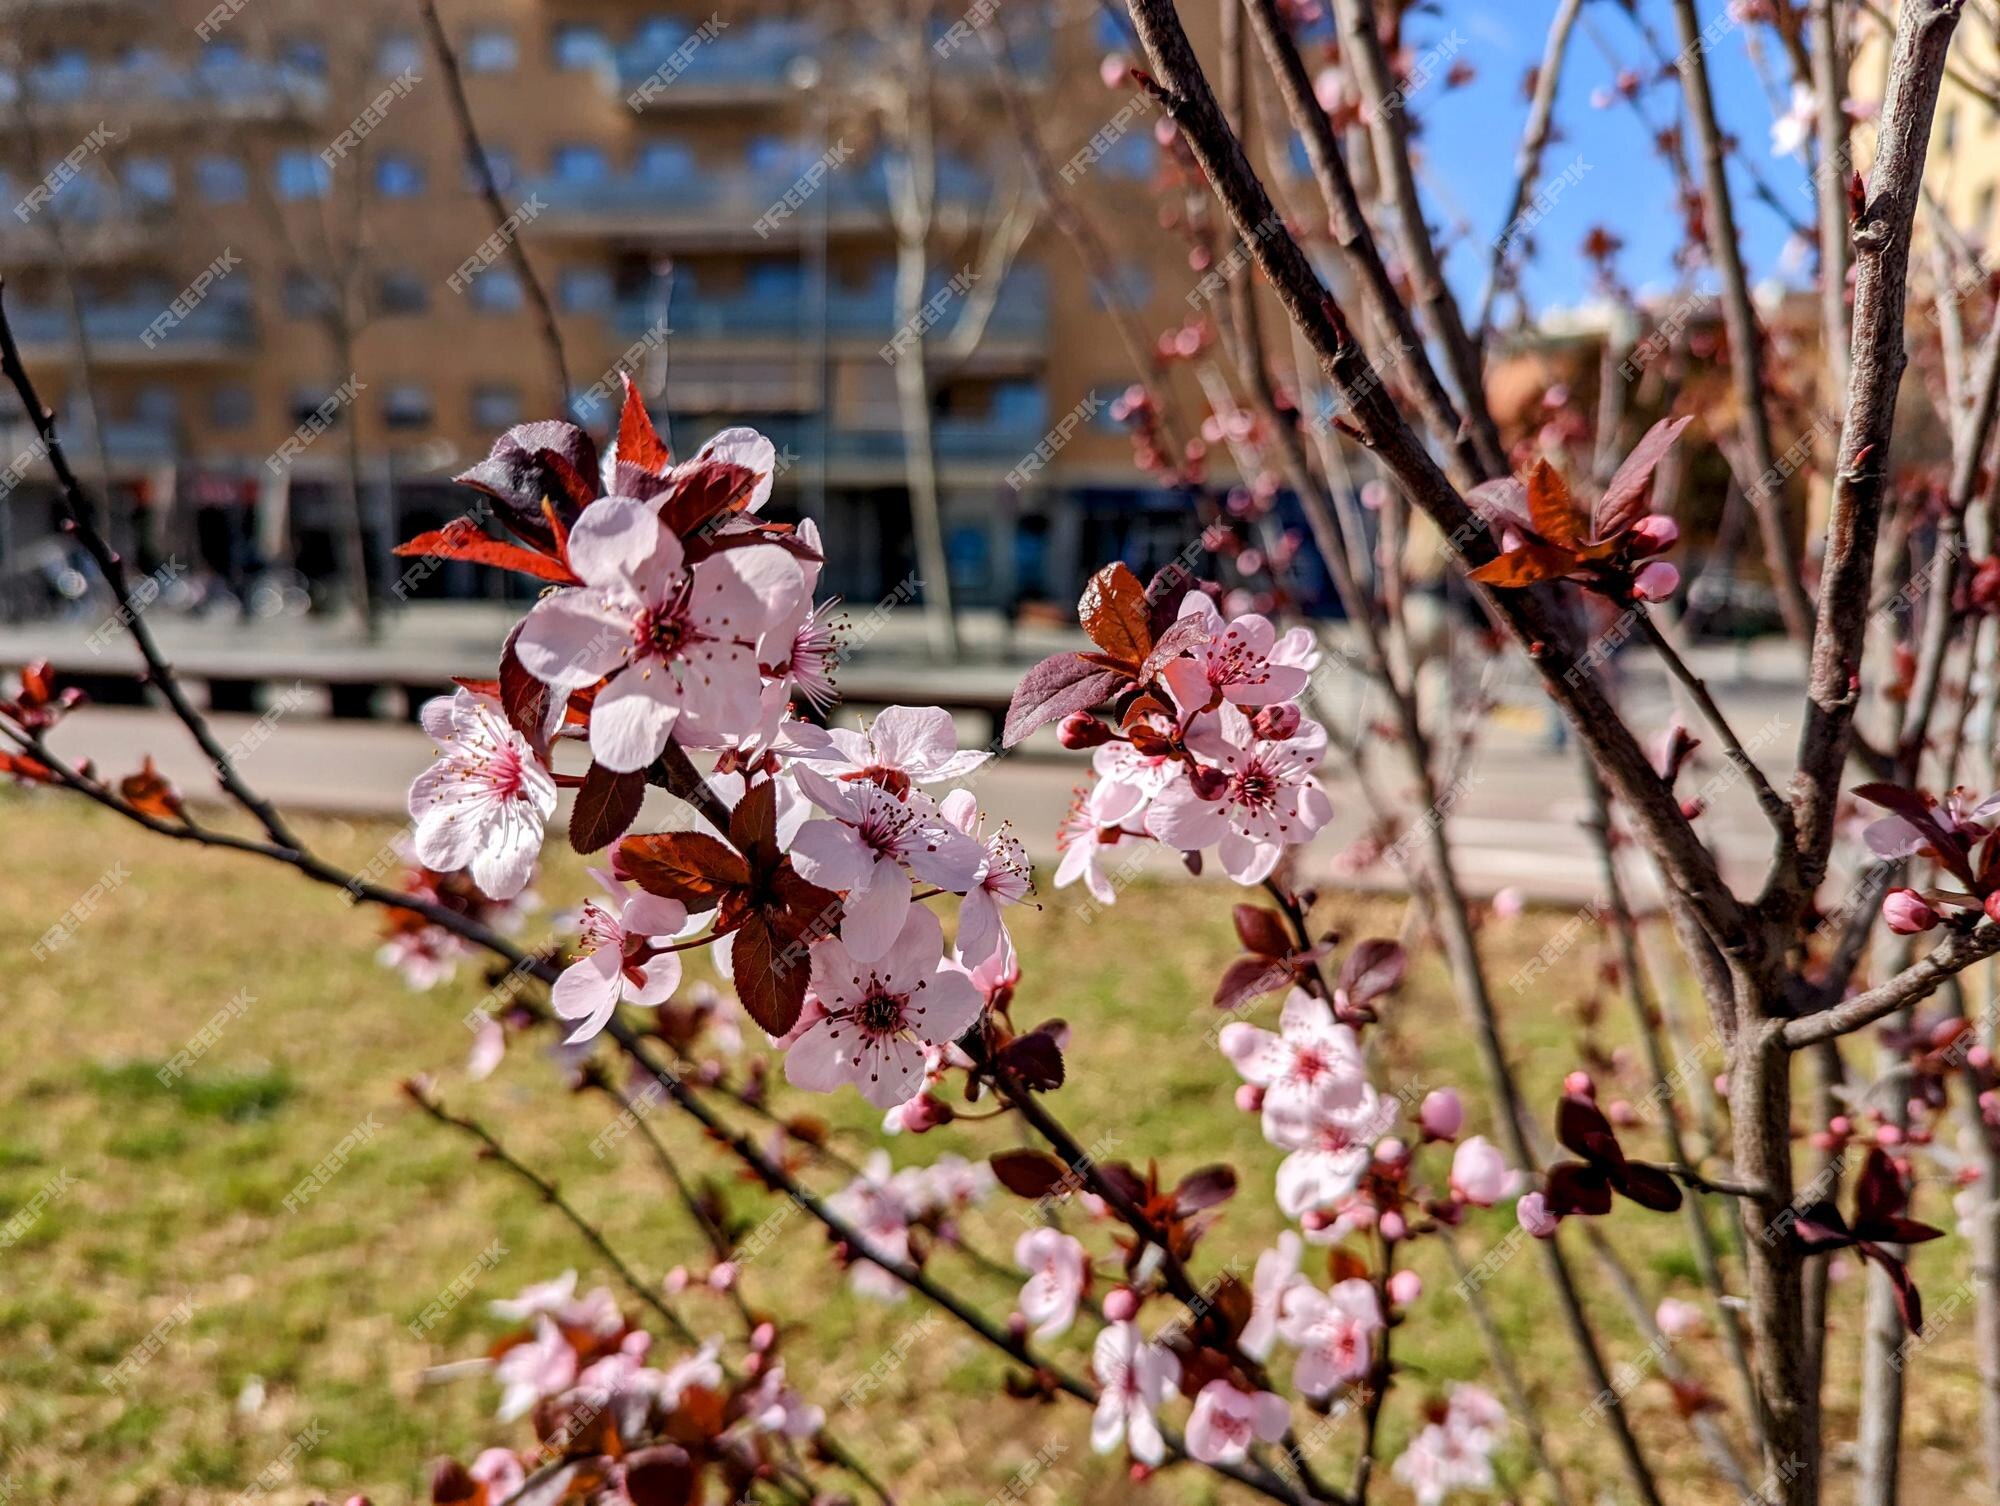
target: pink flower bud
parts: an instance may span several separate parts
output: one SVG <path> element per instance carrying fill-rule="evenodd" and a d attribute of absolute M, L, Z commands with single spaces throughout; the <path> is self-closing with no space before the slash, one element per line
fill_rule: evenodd
<path fill-rule="evenodd" d="M 1129 59 L 1122 53 L 1113 52 L 1106 55 L 1102 60 L 1100 66 L 1100 77 L 1105 86 L 1113 89 L 1120 88 L 1125 82 L 1128 71 L 1131 65 Z"/>
<path fill-rule="evenodd" d="M 1905 1135 L 1901 1127 L 1892 1123 L 1886 1123 L 1879 1127 L 1875 1134 L 1876 1144 L 1885 1147 L 1899 1145 L 1904 1141 Z"/>
<path fill-rule="evenodd" d="M 724 1261 L 712 1268 L 708 1276 L 708 1284 L 711 1289 L 720 1292 L 727 1292 L 735 1283 L 738 1272 L 734 1262 Z"/>
<path fill-rule="evenodd" d="M 1482 1136 L 1474 1136 L 1457 1146 L 1451 1166 L 1450 1183 L 1454 1192 L 1464 1201 L 1480 1207 L 1491 1207 L 1505 1195 L 1510 1178 L 1505 1159 L 1499 1150 Z"/>
<path fill-rule="evenodd" d="M 1408 1147 L 1400 1138 L 1391 1136 L 1379 1141 L 1374 1150 L 1374 1158 L 1376 1163 L 1387 1168 L 1394 1168 L 1404 1163 L 1408 1158 Z"/>
<path fill-rule="evenodd" d="M 1252 719 L 1253 728 L 1259 738 L 1270 740 L 1285 740 L 1295 735 L 1302 720 L 1302 714 L 1295 704 L 1284 702 L 1265 707 L 1258 711 Z"/>
<path fill-rule="evenodd" d="M 1392 1210 L 1380 1214 L 1379 1225 L 1382 1237 L 1389 1242 L 1398 1242 L 1407 1237 L 1407 1225 L 1401 1214 Z"/>
<path fill-rule="evenodd" d="M 1851 1119 L 1845 1115 L 1835 1115 L 1829 1122 L 1828 1129 L 1834 1135 L 1844 1139 L 1852 1134 L 1853 1127 Z"/>
<path fill-rule="evenodd" d="M 1238 1087 L 1235 1094 L 1236 1105 L 1241 1111 L 1254 1113 L 1261 1111 L 1264 1095 L 1263 1087 L 1253 1084 L 1245 1083 Z"/>
<path fill-rule="evenodd" d="M 1994 920 L 1996 924 L 2000 924 L 2000 891 L 1988 896 L 1982 908 L 1988 919 Z"/>
<path fill-rule="evenodd" d="M 1638 1123 L 1639 1117 L 1631 1104 L 1627 1100 L 1619 1099 L 1613 1101 L 1607 1106 L 1605 1111 L 1608 1118 L 1616 1127 L 1629 1127 Z"/>
<path fill-rule="evenodd" d="M 901 1107 L 901 1121 L 904 1129 L 913 1134 L 922 1134 L 951 1122 L 956 1115 L 951 1106 L 931 1093 L 926 1092 L 920 1094 Z"/>
<path fill-rule="evenodd" d="M 1110 741 L 1114 735 L 1111 729 L 1089 712 L 1076 712 L 1064 718 L 1058 727 L 1058 741 L 1063 748 L 1075 751 L 1091 749 Z"/>
<path fill-rule="evenodd" d="M 1396 1306 L 1407 1307 L 1415 1303 L 1421 1295 L 1423 1287 L 1422 1279 L 1416 1271 L 1404 1269 L 1396 1272 L 1388 1279 L 1387 1288 L 1391 1300 Z"/>
<path fill-rule="evenodd" d="M 1564 1090 L 1566 1094 L 1593 1100 L 1595 1093 L 1594 1085 L 1588 1073 L 1578 1070 L 1565 1075 Z"/>
<path fill-rule="evenodd" d="M 750 1337 L 750 1344 L 752 1348 L 760 1351 L 768 1349 L 777 1341 L 777 1330 L 775 1324 L 769 1321 L 758 1323 Z"/>
<path fill-rule="evenodd" d="M 1110 1322 L 1126 1322 L 1135 1317 L 1139 1307 L 1137 1295 L 1129 1287 L 1121 1286 L 1112 1289 L 1103 1300 L 1104 1317 Z"/>
<path fill-rule="evenodd" d="M 1524 892 L 1518 886 L 1507 886 L 1495 892 L 1490 902 L 1490 909 L 1496 919 L 1509 920 L 1517 917 L 1525 910 L 1526 900 Z"/>
<path fill-rule="evenodd" d="M 1671 518 L 1657 514 L 1643 517 L 1631 528 L 1629 536 L 1640 555 L 1658 554 L 1672 548 L 1678 540 L 1679 530 L 1677 523 Z"/>
<path fill-rule="evenodd" d="M 1930 904 L 1913 889 L 1905 887 L 1892 890 L 1883 898 L 1881 909 L 1883 918 L 1891 931 L 1900 935 L 1913 935 L 1930 931 L 1939 924 L 1940 918 Z"/>
<path fill-rule="evenodd" d="M 1992 1064 L 1992 1055 L 1988 1048 L 1983 1045 L 1974 1045 L 1966 1052 L 1966 1060 L 1969 1067 L 1976 1071 L 1985 1072 Z"/>
<path fill-rule="evenodd" d="M 1666 561 L 1655 560 L 1642 568 L 1634 578 L 1633 595 L 1637 600 L 1655 602 L 1664 601 L 1672 597 L 1680 584 L 1680 573 L 1677 567 Z"/>
<path fill-rule="evenodd" d="M 1535 1238 L 1550 1238 L 1556 1232 L 1559 1220 L 1548 1212 L 1543 1194 L 1537 1190 L 1525 1194 L 1517 1201 L 1516 1208 L 1517 1219 L 1521 1228 Z"/>
<path fill-rule="evenodd" d="M 1463 1104 L 1456 1092 L 1448 1088 L 1430 1091 L 1422 1101 L 1419 1118 L 1424 1133 L 1428 1139 L 1447 1141 L 1455 1139 L 1463 1126 L 1464 1116 Z"/>
<path fill-rule="evenodd" d="M 1716 1073 L 1712 1084 L 1713 1090 L 1719 1098 L 1727 1099 L 1730 1089 L 1728 1073 Z"/>

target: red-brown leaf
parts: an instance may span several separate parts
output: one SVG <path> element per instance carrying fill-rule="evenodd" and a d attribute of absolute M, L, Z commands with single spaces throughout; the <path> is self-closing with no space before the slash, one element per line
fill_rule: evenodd
<path fill-rule="evenodd" d="M 417 556 L 470 561 L 522 573 L 560 584 L 577 584 L 579 579 L 557 558 L 493 538 L 470 519 L 458 517 L 441 529 L 423 533 L 394 549 L 397 556 Z"/>
<path fill-rule="evenodd" d="M 756 487 L 757 475 L 747 467 L 711 459 L 687 466 L 658 508 L 663 522 L 679 536 L 693 535 L 718 518 L 739 511 L 747 504 Z"/>
<path fill-rule="evenodd" d="M 1662 420 L 1647 431 L 1607 484 L 1595 505 L 1592 533 L 1597 539 L 1609 539 L 1628 530 L 1647 510 L 1655 471 L 1679 436 L 1692 421 L 1692 416 Z"/>
<path fill-rule="evenodd" d="M 1530 523 L 1535 532 L 1550 543 L 1573 548 L 1582 542 L 1582 522 L 1563 477 L 1545 458 L 1537 458 L 1525 481 Z"/>
<path fill-rule="evenodd" d="M 158 771 L 149 754 L 144 760 L 140 771 L 120 780 L 120 795 L 137 810 L 156 819 L 165 819 L 179 815 L 182 807 L 181 797 Z"/>
<path fill-rule="evenodd" d="M 618 863 L 645 891 L 682 902 L 694 914 L 713 908 L 727 892 L 743 888 L 749 882 L 749 871 L 742 857 L 719 840 L 702 832 L 671 832 L 623 838 L 618 847 Z"/>
<path fill-rule="evenodd" d="M 537 749 L 545 749 L 551 690 L 549 686 L 531 674 L 519 660 L 515 646 L 523 624 L 518 622 L 505 640 L 499 666 L 498 692 L 508 723 Z"/>
<path fill-rule="evenodd" d="M 1576 558 L 1572 552 L 1558 546 L 1530 541 L 1468 572 L 1469 579 L 1498 588 L 1523 588 L 1561 578 L 1576 567 Z"/>
<path fill-rule="evenodd" d="M 1143 586 L 1127 565 L 1115 563 L 1100 570 L 1092 577 L 1079 601 L 1079 619 L 1086 633 L 1105 653 L 1135 667 L 1145 661 L 1154 644 L 1148 621 L 1148 604 Z"/>
<path fill-rule="evenodd" d="M 647 782 L 643 771 L 615 773 L 593 762 L 578 789 L 568 829 L 569 840 L 573 850 L 583 855 L 599 851 L 624 834 L 638 817 L 644 797 Z"/>
<path fill-rule="evenodd" d="M 1064 1163 L 1047 1153 L 1030 1149 L 1017 1149 L 994 1153 L 988 1162 L 1001 1184 L 1018 1195 L 1031 1200 L 1043 1198 L 1067 1183 L 1070 1174 Z"/>
<path fill-rule="evenodd" d="M 672 464 L 671 452 L 660 438 L 636 386 L 628 375 L 621 373 L 624 399 L 615 451 L 618 461 L 636 466 L 655 475 L 663 474 Z"/>
<path fill-rule="evenodd" d="M 764 912 L 752 913 L 734 933 L 731 950 L 736 989 L 745 1009 L 763 1030 L 774 1036 L 782 1036 L 792 1029 L 801 1011 L 809 977 L 809 948 L 784 936 Z"/>
<path fill-rule="evenodd" d="M 1013 697 L 1003 728 L 1003 746 L 1013 747 L 1039 728 L 1077 711 L 1087 711 L 1109 699 L 1127 681 L 1119 673 L 1096 666 L 1075 653 L 1062 653 L 1043 660 L 1024 676 Z"/>
<path fill-rule="evenodd" d="M 1238 936 L 1247 951 L 1269 959 L 1289 956 L 1292 950 L 1292 939 L 1283 919 L 1278 912 L 1267 907 L 1245 903 L 1236 905 L 1232 912 L 1232 919 Z"/>
<path fill-rule="evenodd" d="M 1292 969 L 1285 963 L 1261 956 L 1245 956 L 1232 961 L 1225 970 L 1216 988 L 1212 1001 L 1217 1008 L 1230 1010 L 1286 985 L 1293 977 Z"/>

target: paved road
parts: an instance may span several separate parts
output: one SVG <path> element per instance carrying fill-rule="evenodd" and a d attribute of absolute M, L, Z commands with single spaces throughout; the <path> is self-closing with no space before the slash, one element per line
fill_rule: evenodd
<path fill-rule="evenodd" d="M 1515 885 L 1537 898 L 1577 903 L 1597 894 L 1597 859 L 1578 824 L 1584 808 L 1574 752 L 1553 748 L 1533 691 L 1524 685 L 1507 692 L 1445 804 L 1462 880 L 1476 895 Z M 431 756 L 427 738 L 407 724 L 324 720 L 307 709 L 276 717 L 219 714 L 213 719 L 225 746 L 240 746 L 242 770 L 253 783 L 287 807 L 357 815 L 401 815 L 404 789 Z M 116 774 L 135 768 L 146 753 L 192 798 L 214 790 L 214 781 L 184 732 L 165 715 L 144 709 L 99 706 L 69 718 L 54 740 L 58 751 Z M 1053 860 L 1053 831 L 1088 770 L 1045 737 L 997 761 L 980 777 L 979 796 L 993 816 L 1009 820 L 1037 860 Z M 1776 783 L 1786 776 L 1797 737 L 1799 690 L 1781 676 L 1782 657 L 1759 652 L 1745 666 L 1722 654 L 1706 655 L 1702 666 L 1739 731 Z M 1721 759 L 1703 757 L 1681 785 L 1682 795 L 1701 794 L 1708 809 L 1701 822 L 1720 847 L 1725 873 L 1740 890 L 1753 886 L 1768 855 L 1768 835 L 1751 796 Z M 1368 808 L 1349 772 L 1328 770 L 1337 819 L 1309 850 L 1309 871 L 1362 884 L 1394 885 L 1395 865 L 1383 862 L 1355 871 L 1346 860 L 1349 847 L 1368 826 Z M 1634 675 L 1625 690 L 1627 706 L 1641 728 L 1654 733 L 1674 714 L 1673 691 L 1662 676 Z M 1371 721 L 1358 684 L 1337 670 L 1326 675 L 1320 714 L 1344 731 Z M 1412 816 L 1405 786 L 1388 759 L 1378 759 L 1378 789 Z M 1019 672 L 994 665 L 950 673 L 1006 677 Z M 991 735 L 975 718 L 964 729 L 967 742 Z M 922 673 L 911 673 L 912 700 L 921 700 Z M 648 816 L 664 825 L 670 809 L 664 802 Z M 485 661 L 469 652 L 455 662 L 464 669 Z M 877 656 L 877 673 L 894 660 Z"/>

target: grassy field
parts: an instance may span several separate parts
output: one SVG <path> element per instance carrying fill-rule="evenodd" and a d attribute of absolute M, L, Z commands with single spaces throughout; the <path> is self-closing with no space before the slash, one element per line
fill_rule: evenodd
<path fill-rule="evenodd" d="M 426 1368 L 479 1354 L 497 1329 L 483 1303 L 575 1265 L 590 1285 L 610 1278 L 560 1218 L 400 1099 L 399 1079 L 431 1072 L 451 1106 L 477 1114 L 563 1187 L 643 1274 L 700 1257 L 699 1241 L 635 1140 L 603 1159 L 590 1146 L 609 1118 L 602 1097 L 568 1095 L 537 1050 L 517 1050 L 491 1081 L 467 1083 L 465 1013 L 484 991 L 475 969 L 430 994 L 413 993 L 373 961 L 377 918 L 275 867 L 159 842 L 71 803 L 0 793 L 0 1024 L 0 1241 L 0 1501 L 205 1503 L 233 1499 L 304 1436 L 266 1500 L 369 1491 L 378 1506 L 424 1498 L 429 1460 L 528 1435 L 491 1421 L 497 1390 L 481 1376 L 424 1385 Z M 1067 894 L 1019 917 L 1026 1021 L 1059 1014 L 1073 1024 L 1075 1076 L 1054 1103 L 1086 1143 L 1111 1134 L 1121 1155 L 1178 1170 L 1224 1155 L 1246 1172 L 1246 1188 L 1202 1253 L 1201 1270 L 1253 1257 L 1280 1225 L 1267 1191 L 1278 1157 L 1231 1103 L 1235 1074 L 1202 1040 L 1213 977 L 1233 950 L 1222 889 L 1177 885 L 1133 889 L 1110 918 L 1087 923 Z M 1080 1407 L 1034 1415 L 996 1394 L 997 1365 L 976 1341 L 922 1310 L 852 1298 L 814 1230 L 798 1222 L 746 1269 L 752 1301 L 816 1318 L 786 1341 L 790 1372 L 913 1503 L 988 1502 L 1049 1439 L 1063 1445 L 1024 1499 L 1084 1503 L 1133 1499 L 1120 1467 L 1091 1455 Z M 1626 1496 L 1531 1256 L 1510 1261 L 1488 1289 L 1582 1499 Z M 1918 1267 L 1940 1333 L 1916 1370 L 1907 1487 L 1960 1488 L 1976 1474 L 1966 1308 L 1947 1310 L 1964 1264 L 1955 1238 L 1927 1248 Z M 1380 1082 L 1475 1082 L 1473 1058 L 1434 950 L 1424 949 L 1378 1040 Z M 1393 1457 L 1428 1391 L 1486 1369 L 1466 1308 L 1427 1251 L 1427 1293 L 1397 1343 L 1404 1370 L 1384 1430 Z M 1599 957 L 1585 944 L 1508 1002 L 1510 1043 L 1537 1104 L 1552 1105 Z M 1665 1386 L 1647 1369 L 1631 1400 L 1675 1500 L 1718 1499 Z M 1699 1297 L 1677 1222 L 1620 1211 L 1614 1228 L 1649 1296 Z M 1858 1282 L 1838 1291 L 1829 1439 L 1849 1436 Z M 897 1165 L 1013 1144 L 1011 1126 L 975 1125 L 890 1145 Z M 1486 932 L 1495 978 L 1505 980 L 1570 917 L 1533 915 Z M 1570 1242 L 1617 1363 L 1647 1359 L 1580 1240 Z M 506 1249 L 437 1330 L 418 1341 L 407 1324 L 497 1241 Z M 1354 937 L 1395 928 L 1400 905 L 1335 896 L 1319 916 Z M 812 1102 L 856 1155 L 879 1141 L 878 1117 L 852 1096 Z M 309 833 L 329 854 L 358 865 L 380 851 L 390 829 L 316 822 Z M 163 1086 L 158 1068 L 245 989 L 251 996 L 189 1073 Z M 283 1202 L 302 1177 L 348 1136 L 360 1142 L 342 1170 L 296 1212 Z M 830 1405 L 876 1356 L 897 1348 L 908 1357 L 863 1407 Z M 983 1247 L 1005 1256 L 1022 1223 L 1004 1194 L 971 1221 Z M 30 948 L 93 885 L 102 895 L 69 942 L 38 963 Z M 939 1264 L 1003 1316 L 1015 1287 L 945 1254 Z M 1679 1352 L 1733 1406 L 1737 1397 L 1713 1339 L 1689 1338 Z M 1147 1488 L 1161 1502 L 1224 1500 L 1210 1479 L 1181 1470 Z M 580 863 L 554 848 L 541 892 L 560 907 L 582 894 Z M 1521 1499 L 1547 1499 L 1516 1443 L 1502 1457 L 1506 1486 Z M 1512 1226 L 1504 1209 L 1473 1221 L 1461 1238 L 1475 1260 Z M 721 1301 L 692 1295 L 683 1305 L 698 1327 L 732 1332 Z M 691 1164 L 715 1164 L 665 1115 L 655 1120 Z M 1626 1039 L 1618 1001 L 1608 999 L 1598 1039 L 1608 1048 Z M 731 1202 L 756 1218 L 764 1203 L 719 1166 Z M 158 1351 L 117 1388 L 106 1380 L 136 1346 Z M 1943 1193 L 1926 1188 L 1917 1210 L 1944 1220 Z M 1341 1469 L 1352 1432 L 1339 1430 L 1325 1462 Z M 1081 1368 L 1088 1347 L 1073 1333 L 1060 1352 Z"/>

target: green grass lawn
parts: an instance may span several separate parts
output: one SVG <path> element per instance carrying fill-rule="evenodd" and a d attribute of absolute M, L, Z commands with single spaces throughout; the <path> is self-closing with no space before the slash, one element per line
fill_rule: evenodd
<path fill-rule="evenodd" d="M 399 1080 L 429 1072 L 450 1106 L 482 1118 L 565 1191 L 648 1278 L 702 1257 L 701 1243 L 636 1138 L 604 1158 L 590 1144 L 610 1118 L 602 1096 L 568 1094 L 538 1049 L 517 1049 L 487 1083 L 467 1083 L 464 1016 L 485 990 L 476 967 L 431 993 L 414 993 L 374 961 L 377 917 L 277 867 L 155 840 L 59 797 L 0 794 L 0 1005 L 6 1049 L 0 1060 L 0 1309 L 0 1501 L 204 1503 L 232 1499 L 303 1437 L 268 1500 L 368 1491 L 379 1506 L 422 1498 L 432 1458 L 529 1438 L 526 1424 L 494 1424 L 495 1386 L 479 1375 L 425 1384 L 427 1368 L 478 1355 L 498 1329 L 483 1304 L 575 1265 L 589 1286 L 611 1278 L 559 1216 L 401 1099 Z M 1252 1259 L 1282 1224 L 1268 1193 L 1278 1156 L 1231 1102 L 1236 1076 L 1204 1040 L 1213 978 L 1234 949 L 1224 885 L 1136 886 L 1108 917 L 1086 921 L 1067 892 L 1015 921 L 1026 974 L 1017 1018 L 1071 1021 L 1073 1077 L 1052 1102 L 1086 1144 L 1113 1136 L 1116 1155 L 1179 1172 L 1224 1157 L 1245 1172 L 1245 1188 L 1201 1252 L 1197 1273 Z M 1000 1395 L 993 1353 L 913 1300 L 897 1307 L 851 1297 L 814 1226 L 798 1219 L 745 1270 L 753 1303 L 813 1319 L 787 1338 L 788 1372 L 911 1503 L 985 1503 L 1051 1438 L 1064 1445 L 1024 1499 L 1106 1503 L 1135 1497 L 1119 1465 L 1088 1453 L 1086 1413 L 1070 1404 L 1037 1413 Z M 1488 1290 L 1581 1499 L 1627 1496 L 1547 1297 L 1538 1259 L 1511 1261 Z M 1975 1474 L 1967 1312 L 1960 1305 L 1915 1370 L 1907 1483 L 1958 1488 Z M 1435 950 L 1419 945 L 1413 974 L 1376 1035 L 1379 1083 L 1477 1083 L 1474 1060 Z M 1428 1392 L 1486 1370 L 1470 1317 L 1427 1247 L 1418 1263 L 1430 1286 L 1396 1345 L 1403 1372 L 1383 1425 L 1392 1458 Z M 1600 958 L 1587 943 L 1507 1001 L 1510 1044 L 1537 1104 L 1551 1107 Z M 1699 1299 L 1678 1223 L 1621 1208 L 1612 1227 L 1650 1295 Z M 1675 1500 L 1718 1498 L 1663 1383 L 1647 1378 L 1631 1400 Z M 1851 1428 L 1859 1282 L 1838 1289 L 1828 1432 L 1834 1463 Z M 897 1165 L 1016 1144 L 1012 1125 L 983 1123 L 887 1142 Z M 785 1095 L 780 1101 L 824 1116 L 856 1159 L 881 1140 L 878 1116 L 856 1097 Z M 1505 980 L 1570 918 L 1562 913 L 1489 927 L 1485 940 L 1495 979 Z M 754 1221 L 768 1205 L 665 1112 L 653 1119 L 688 1165 L 713 1170 L 733 1208 Z M 1574 1237 L 1568 1242 L 1617 1364 L 1644 1357 L 1597 1268 Z M 1351 937 L 1395 931 L 1400 903 L 1334 895 L 1317 917 Z M 391 828 L 318 822 L 307 830 L 331 857 L 359 866 L 381 850 Z M 1022 1227 L 1020 1205 L 1002 1194 L 970 1221 L 979 1244 L 1004 1259 Z M 1926 1249 L 1917 1268 L 1935 1312 L 1964 1275 L 1955 1238 Z M 945 1253 L 937 1266 L 1003 1317 L 1016 1286 Z M 422 1341 L 407 1326 L 454 1278 L 480 1264 L 474 1292 Z M 1175 1503 L 1224 1499 L 1213 1478 L 1185 1469 L 1159 1478 L 1144 1494 Z M 556 844 L 540 892 L 558 909 L 582 895 L 581 863 Z M 865 1405 L 841 1410 L 834 1400 L 879 1354 L 907 1354 Z M 1733 1408 L 1737 1396 L 1713 1339 L 1689 1339 L 1681 1353 Z M 158 1069 L 234 1000 L 240 1001 L 191 1070 L 164 1085 Z M 94 885 L 102 894 L 68 943 L 36 962 L 35 943 Z M 346 1138 L 354 1148 L 339 1173 L 293 1212 L 286 1195 Z M 732 1311 L 716 1298 L 690 1294 L 681 1306 L 698 1328 L 731 1335 Z M 1512 1227 L 1508 1209 L 1477 1218 L 1460 1237 L 1474 1260 Z M 1517 1443 L 1500 1460 L 1513 1494 L 1546 1500 Z M 1608 1049 L 1628 1038 L 1619 1000 L 1608 996 L 1595 1039 Z M 136 1347 L 158 1351 L 116 1387 L 106 1381 Z M 1329 1469 L 1344 1471 L 1351 1428 L 1326 1445 Z M 1057 1352 L 1082 1369 L 1088 1342 L 1073 1332 Z M 1917 1208 L 1945 1223 L 1942 1191 L 1924 1189 Z M 1383 1473 L 1378 1494 L 1408 1499 Z"/>

